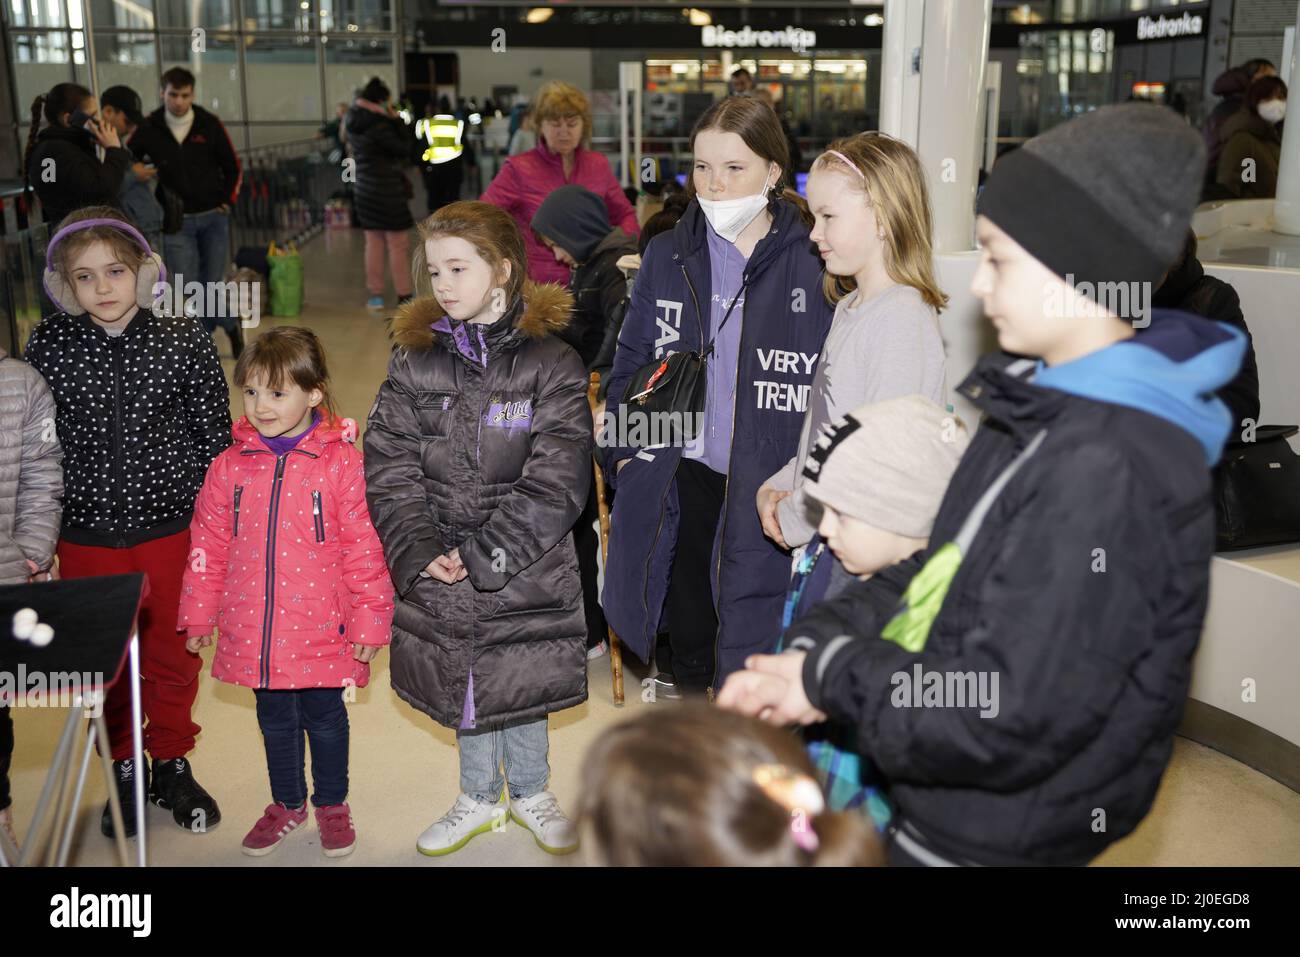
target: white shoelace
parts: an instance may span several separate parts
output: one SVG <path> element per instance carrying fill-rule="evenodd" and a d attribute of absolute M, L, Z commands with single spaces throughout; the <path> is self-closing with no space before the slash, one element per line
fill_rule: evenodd
<path fill-rule="evenodd" d="M 568 820 L 559 807 L 557 800 L 553 797 L 549 797 L 530 808 L 529 812 L 544 826 L 549 823 L 563 823 Z"/>
<path fill-rule="evenodd" d="M 448 825 L 448 827 L 454 828 L 474 809 L 474 805 L 461 796 L 458 796 L 456 803 L 443 817 L 440 822 Z"/>

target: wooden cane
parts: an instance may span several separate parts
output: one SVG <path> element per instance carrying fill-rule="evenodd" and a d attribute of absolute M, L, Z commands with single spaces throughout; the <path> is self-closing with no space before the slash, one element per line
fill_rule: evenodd
<path fill-rule="evenodd" d="M 606 498 L 603 474 L 598 455 L 593 455 L 594 482 L 597 493 L 602 562 L 607 568 L 610 515 Z M 622 706 L 624 702 L 623 672 L 620 643 L 613 629 L 607 625 L 614 702 L 616 706 Z M 593 414 L 593 427 L 595 423 L 594 414 L 599 403 L 597 398 L 600 379 L 599 373 L 594 372 L 590 374 L 588 395 L 589 405 Z"/>

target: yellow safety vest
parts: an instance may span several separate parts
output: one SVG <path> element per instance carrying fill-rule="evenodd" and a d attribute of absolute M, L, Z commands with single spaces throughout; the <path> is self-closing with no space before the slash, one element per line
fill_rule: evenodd
<path fill-rule="evenodd" d="M 422 160 L 436 165 L 450 161 L 459 157 L 463 151 L 461 139 L 465 123 L 452 116 L 441 114 L 430 118 L 422 118 L 416 122 L 416 136 L 422 140 L 426 141 L 429 145 L 422 155 Z"/>

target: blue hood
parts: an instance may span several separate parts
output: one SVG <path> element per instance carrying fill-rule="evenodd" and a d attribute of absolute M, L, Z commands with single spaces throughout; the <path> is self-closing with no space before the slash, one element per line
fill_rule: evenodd
<path fill-rule="evenodd" d="M 1149 327 L 1137 331 L 1134 337 L 1059 366 L 1048 367 L 1041 363 L 1033 383 L 1091 399 L 1135 408 L 1167 420 L 1192 435 L 1202 445 L 1209 465 L 1217 463 L 1234 424 L 1226 405 L 1213 394 L 1234 378 L 1240 368 L 1247 344 L 1245 335 L 1227 324 L 1175 310 L 1154 309 Z"/>

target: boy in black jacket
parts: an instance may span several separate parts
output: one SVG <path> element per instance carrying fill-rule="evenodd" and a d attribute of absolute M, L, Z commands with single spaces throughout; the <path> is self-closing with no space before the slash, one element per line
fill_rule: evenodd
<path fill-rule="evenodd" d="M 530 221 L 543 244 L 553 251 L 557 260 L 571 268 L 570 290 L 574 301 L 571 323 L 557 334 L 576 350 L 588 372 L 598 371 L 606 381 L 628 296 L 627 278 L 617 264 L 620 258 L 637 252 L 637 240 L 618 227 L 610 228 L 607 209 L 602 198 L 581 185 L 567 185 L 550 192 Z M 607 649 L 607 626 L 599 601 L 597 553 L 600 547 L 595 525 L 598 514 L 597 492 L 593 483 L 583 512 L 573 530 L 583 584 L 589 657 L 597 657 Z M 603 369 L 596 366 L 602 354 L 609 360 Z"/>
<path fill-rule="evenodd" d="M 902 819 L 890 839 L 891 862 L 903 864 L 1083 864 L 1135 828 L 1150 808 L 1181 717 L 1205 611 L 1215 532 L 1209 473 L 1230 431 L 1229 413 L 1213 393 L 1237 373 L 1245 345 L 1239 330 L 1184 313 L 1149 309 L 1151 290 L 1178 255 L 1197 197 L 1205 151 L 1198 138 L 1173 112 L 1127 103 L 1091 112 L 1036 138 L 998 164 L 981 198 L 977 232 L 984 254 L 972 284 L 1008 353 L 984 357 L 959 390 L 987 414 L 945 494 L 927 548 L 841 593 L 790 626 L 784 655 L 752 657 L 722 690 L 718 703 L 783 724 L 835 719 L 855 727 L 860 748 L 888 778 Z"/>

